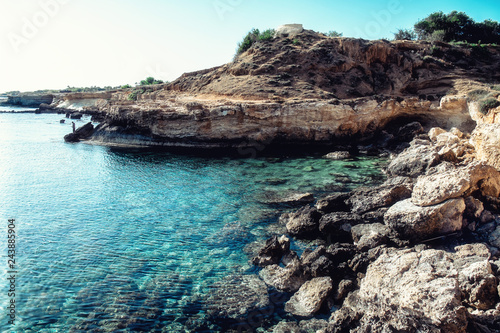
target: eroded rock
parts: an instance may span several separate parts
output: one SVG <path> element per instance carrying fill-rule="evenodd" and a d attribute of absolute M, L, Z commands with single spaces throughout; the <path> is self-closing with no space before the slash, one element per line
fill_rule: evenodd
<path fill-rule="evenodd" d="M 297 316 L 306 317 L 312 316 L 314 314 L 320 309 L 322 304 L 333 289 L 332 280 L 330 277 L 321 277 L 319 278 L 315 278 L 304 283 L 300 288 L 285 305 L 285 311 Z"/>
<path fill-rule="evenodd" d="M 385 224 L 397 233 L 401 238 L 416 241 L 423 240 L 434 236 L 443 235 L 457 231 L 462 228 L 462 215 L 465 210 L 465 203 L 463 198 L 452 199 L 435 206 L 421 207 L 413 204 L 411 198 L 398 202 L 389 209 L 384 216 Z"/>
<path fill-rule="evenodd" d="M 382 254 L 376 261 L 369 266 L 365 276 L 361 282 L 360 289 L 347 297 L 342 308 L 332 315 L 330 328 L 326 331 L 335 332 L 337 327 L 348 326 L 354 327 L 360 332 L 404 331 L 408 332 L 421 331 L 465 332 L 467 324 L 466 310 L 461 304 L 461 293 L 457 281 L 458 273 L 453 265 L 453 261 L 444 251 L 434 250 L 417 251 L 413 250 L 394 250 Z M 350 322 L 346 322 L 347 317 L 351 317 Z"/>
<path fill-rule="evenodd" d="M 263 281 L 256 276 L 252 275 L 243 275 L 239 276 L 229 276 L 216 283 L 213 287 L 205 300 L 207 315 L 214 320 L 223 320 L 228 319 L 239 320 L 244 319 L 250 314 L 255 312 L 262 313 L 266 311 L 261 311 L 271 305 L 268 294 L 267 287 Z"/>

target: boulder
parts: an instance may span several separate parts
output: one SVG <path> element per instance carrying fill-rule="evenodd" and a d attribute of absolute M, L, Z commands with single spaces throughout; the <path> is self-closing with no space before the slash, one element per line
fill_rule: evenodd
<path fill-rule="evenodd" d="M 327 253 L 327 249 L 323 246 L 318 246 L 315 250 L 311 252 L 305 251 L 304 252 L 301 258 L 302 265 L 305 271 L 313 277 L 318 277 L 331 275 L 336 273 L 336 267 L 335 263 L 331 259 L 331 254 Z"/>
<path fill-rule="evenodd" d="M 443 133 L 447 133 L 445 132 L 447 131 L 439 127 L 433 127 L 435 128 L 431 128 L 428 133 L 429 138 L 433 141 L 435 141 L 437 140 L 437 136 Z"/>
<path fill-rule="evenodd" d="M 478 124 L 472 133 L 470 140 L 476 151 L 476 156 L 481 160 L 494 167 L 498 170 L 500 170 L 500 150 L 497 148 L 500 147 L 500 124 Z"/>
<path fill-rule="evenodd" d="M 456 168 L 449 163 L 443 163 L 429 171 L 427 175 L 419 176 L 413 190 L 411 197 L 413 203 L 420 206 L 428 206 L 441 203 L 449 199 L 456 198 L 469 194 L 475 190 L 480 189 L 483 195 L 496 196 L 500 193 L 500 173 L 492 167 L 485 164 L 476 162 L 465 166 Z"/>
<path fill-rule="evenodd" d="M 336 292 L 334 296 L 335 301 L 340 302 L 342 302 L 348 294 L 350 292 L 354 290 L 356 286 L 355 282 L 352 280 L 348 279 L 344 279 L 339 282 Z"/>
<path fill-rule="evenodd" d="M 267 266 L 261 270 L 259 274 L 261 278 L 265 281 L 265 283 L 281 291 L 290 292 L 295 292 L 307 281 L 309 277 L 304 271 L 300 262 L 299 258 L 294 258 L 284 267 L 275 264 Z"/>
<path fill-rule="evenodd" d="M 467 325 L 467 313 L 461 302 L 461 293 L 457 281 L 458 274 L 449 255 L 445 251 L 435 250 L 414 250 L 394 250 L 383 253 L 368 267 L 365 277 L 361 280 L 360 289 L 350 294 L 345 300 L 341 309 L 333 313 L 330 325 L 326 332 L 338 332 L 343 327 L 356 327 L 357 332 L 440 332 L 465 333 Z"/>
<path fill-rule="evenodd" d="M 78 113 L 74 113 L 70 114 L 70 119 L 81 119 L 83 115 L 82 113 L 76 112 Z"/>
<path fill-rule="evenodd" d="M 337 151 L 329 153 L 323 157 L 333 160 L 342 160 L 351 158 L 351 155 L 349 151 Z"/>
<path fill-rule="evenodd" d="M 408 148 L 394 158 L 387 167 L 387 173 L 391 176 L 398 176 L 411 177 L 413 178 L 425 173 L 429 167 L 433 166 L 439 162 L 439 155 L 434 147 L 427 145 L 418 145 L 414 139 Z"/>
<path fill-rule="evenodd" d="M 411 191 L 406 185 L 396 185 L 392 186 L 381 186 L 369 188 L 362 188 L 354 190 L 347 202 L 352 208 L 351 209 L 353 213 L 360 214 L 380 208 L 390 206 L 398 201 L 409 198 L 411 195 Z"/>
<path fill-rule="evenodd" d="M 296 212 L 289 215 L 289 219 L 286 223 L 286 228 L 290 235 L 300 237 L 308 237 L 317 233 L 318 229 L 318 225 L 321 215 L 315 207 L 305 206 Z"/>
<path fill-rule="evenodd" d="M 259 252 L 257 256 L 252 259 L 252 264 L 262 267 L 273 264 L 278 264 L 281 260 L 282 256 L 290 250 L 290 239 L 283 235 L 280 237 L 274 236 L 267 240 L 265 245 Z"/>
<path fill-rule="evenodd" d="M 319 221 L 319 230 L 328 238 L 330 242 L 336 241 L 347 242 L 351 242 L 351 228 L 355 225 L 363 222 L 360 215 L 346 212 L 334 212 L 322 216 Z"/>
<path fill-rule="evenodd" d="M 306 282 L 299 289 L 285 305 L 285 311 L 297 316 L 304 317 L 308 317 L 313 315 L 320 310 L 322 304 L 330 294 L 333 288 L 331 277 L 319 277 Z"/>
<path fill-rule="evenodd" d="M 462 215 L 465 210 L 465 203 L 463 198 L 458 199 L 451 199 L 440 204 L 433 206 L 422 207 L 414 204 L 410 198 L 399 202 L 389 208 L 384 217 L 385 224 L 399 235 L 400 238 L 416 241 L 420 241 L 437 236 L 451 233 L 462 229 Z"/>
<path fill-rule="evenodd" d="M 350 212 L 350 207 L 346 204 L 346 200 L 350 197 L 350 193 L 335 193 L 321 199 L 316 202 L 315 206 L 319 211 L 323 213 L 340 212 Z"/>
<path fill-rule="evenodd" d="M 418 122 L 412 122 L 410 123 L 405 125 L 400 128 L 399 129 L 397 134 L 396 137 L 399 141 L 408 142 L 412 141 L 414 137 L 418 135 L 419 134 L 424 133 L 424 129 L 422 125 Z"/>
<path fill-rule="evenodd" d="M 67 142 L 78 142 L 81 140 L 88 139 L 94 133 L 95 129 L 92 123 L 90 122 L 76 129 L 74 133 L 67 134 L 63 139 Z"/>
<path fill-rule="evenodd" d="M 262 200 L 263 203 L 270 204 L 279 205 L 298 206 L 313 202 L 314 200 L 314 195 L 311 193 L 291 193 L 283 195 L 273 193 L 271 194 L 265 194 Z"/>
<path fill-rule="evenodd" d="M 458 277 L 459 285 L 463 295 L 465 303 L 474 308 L 482 310 L 486 310 L 494 307 L 498 300 L 498 295 L 497 291 L 498 283 L 497 278 L 494 276 L 491 264 L 489 260 L 491 255 L 489 250 L 486 245 L 479 243 L 474 243 L 455 247 L 455 252 L 453 256 L 454 264 L 459 273 Z"/>
<path fill-rule="evenodd" d="M 391 232 L 390 228 L 383 224 L 379 223 L 372 223 L 370 224 L 359 224 L 352 227 L 351 231 L 353 240 L 355 244 L 359 250 L 363 251 L 374 248 L 383 244 L 386 244 L 389 240 L 389 236 Z"/>
<path fill-rule="evenodd" d="M 206 314 L 213 320 L 225 320 L 229 319 L 236 320 L 244 320 L 251 314 L 254 320 L 260 314 L 266 313 L 265 309 L 271 306 L 268 293 L 267 287 L 264 282 L 254 275 L 242 275 L 240 276 L 229 276 L 214 284 L 210 292 L 206 297 L 205 302 Z"/>
<path fill-rule="evenodd" d="M 489 234 L 488 239 L 490 245 L 495 247 L 500 248 L 500 226 L 497 226 L 494 230 L 494 231 Z"/>

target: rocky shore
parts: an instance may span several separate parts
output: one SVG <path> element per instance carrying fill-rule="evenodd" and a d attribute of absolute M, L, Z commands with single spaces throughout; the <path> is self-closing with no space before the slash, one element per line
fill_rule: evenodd
<path fill-rule="evenodd" d="M 294 212 L 282 215 L 279 222 L 286 230 L 286 234 L 271 237 L 251 260 L 259 269 L 258 275 L 229 277 L 214 288 L 213 294 L 206 302 L 207 310 L 215 324 L 228 331 L 258 331 L 261 326 L 276 332 L 382 332 L 389 331 L 412 332 L 497 332 L 500 325 L 500 216 L 500 171 L 476 159 L 474 146 L 469 143 L 471 136 L 456 129 L 446 131 L 440 128 L 433 128 L 427 133 L 417 135 L 402 152 L 394 156 L 386 169 L 387 180 L 375 188 L 360 188 L 348 193 L 334 193 Z M 307 239 L 314 245 L 299 255 L 290 249 L 291 239 Z M 275 314 L 286 319 L 271 327 Z"/>
<path fill-rule="evenodd" d="M 41 105 L 42 109 L 89 113 L 102 123 L 96 129 L 89 124 L 66 137 L 66 141 L 90 140 L 97 143 L 189 148 L 235 150 L 240 156 L 254 155 L 270 148 L 286 146 L 296 150 L 323 147 L 334 150 L 327 158 L 342 159 L 361 151 L 371 154 L 391 155 L 384 183 L 374 187 L 334 193 L 318 200 L 305 196 L 304 202 L 312 202 L 295 211 L 281 216 L 276 229 L 283 231 L 270 238 L 250 259 L 255 269 L 255 274 L 229 276 L 213 286 L 211 294 L 197 306 L 206 317 L 201 324 L 191 317 L 186 324 L 191 330 L 302 332 L 500 332 L 500 116 L 500 107 L 485 108 L 486 97 L 498 103 L 500 50 L 495 46 L 468 47 L 439 43 L 400 41 L 371 41 L 330 37 L 302 29 L 292 38 L 278 36 L 269 43 L 257 43 L 229 64 L 183 75 L 173 83 L 92 94 L 69 94 L 57 96 L 50 105 Z M 296 240 L 308 242 L 309 248 L 302 252 L 294 250 Z"/>

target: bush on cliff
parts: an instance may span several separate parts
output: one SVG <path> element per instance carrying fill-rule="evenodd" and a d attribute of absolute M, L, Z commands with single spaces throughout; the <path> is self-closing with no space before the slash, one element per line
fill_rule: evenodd
<path fill-rule="evenodd" d="M 274 37 L 275 31 L 274 29 L 268 29 L 262 32 L 259 31 L 259 29 L 252 29 L 243 39 L 242 41 L 238 43 L 238 47 L 237 50 L 236 55 L 239 55 L 244 52 L 248 50 L 255 42 L 262 41 L 266 41 L 270 40 Z"/>
<path fill-rule="evenodd" d="M 480 101 L 480 112 L 485 115 L 489 112 L 490 109 L 493 109 L 499 106 L 500 106 L 500 100 L 499 102 L 496 98 L 490 97 L 489 97 Z"/>
<path fill-rule="evenodd" d="M 342 37 L 343 35 L 343 33 L 340 33 L 334 30 L 333 30 L 326 33 L 325 34 L 326 36 L 331 37 Z"/>
<path fill-rule="evenodd" d="M 416 33 L 413 30 L 409 29 L 398 29 L 398 30 L 394 35 L 394 40 L 415 40 L 417 36 L 416 37 Z"/>
<path fill-rule="evenodd" d="M 142 80 L 140 81 L 140 85 L 147 85 L 160 84 L 165 83 L 161 80 L 157 80 L 153 77 L 149 77 L 144 80 Z"/>
<path fill-rule="evenodd" d="M 142 89 L 135 89 L 133 92 L 128 95 L 128 100 L 135 101 L 137 101 L 139 95 L 140 95 L 144 93 L 144 90 Z"/>

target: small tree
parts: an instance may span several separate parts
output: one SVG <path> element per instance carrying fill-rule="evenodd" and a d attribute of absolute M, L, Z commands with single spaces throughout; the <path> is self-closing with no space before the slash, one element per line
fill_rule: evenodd
<path fill-rule="evenodd" d="M 334 30 L 332 30 L 325 34 L 326 36 L 331 37 L 343 37 L 343 33 L 340 33 Z"/>
<path fill-rule="evenodd" d="M 154 79 L 153 77 L 149 77 L 139 83 L 141 84 L 139 85 L 148 85 L 159 84 L 163 83 L 163 81 Z"/>
<path fill-rule="evenodd" d="M 415 40 L 417 36 L 415 32 L 413 30 L 409 29 L 398 29 L 398 30 L 394 35 L 394 40 Z"/>

